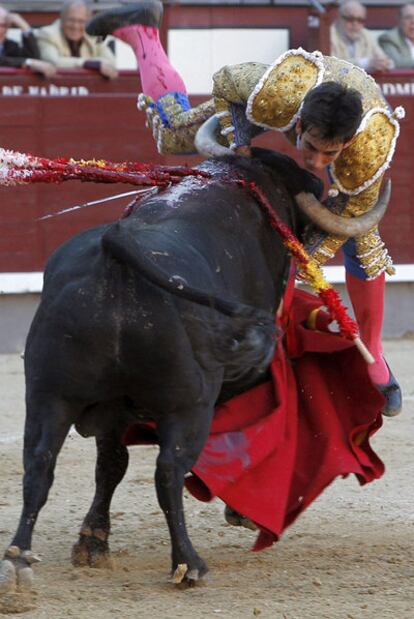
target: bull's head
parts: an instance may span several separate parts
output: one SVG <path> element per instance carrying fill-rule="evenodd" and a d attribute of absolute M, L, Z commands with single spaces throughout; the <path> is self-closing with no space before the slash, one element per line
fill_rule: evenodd
<path fill-rule="evenodd" d="M 385 213 L 391 194 L 391 182 L 387 181 L 384 189 L 375 206 L 368 212 L 353 218 L 346 218 L 332 212 L 317 200 L 314 194 L 304 191 L 294 196 L 299 207 L 313 223 L 327 233 L 346 238 L 360 236 L 377 226 Z M 234 155 L 235 152 L 219 144 L 219 121 L 216 116 L 212 116 L 198 129 L 195 139 L 195 144 L 199 153 L 207 157 L 216 157 L 226 155 Z"/>

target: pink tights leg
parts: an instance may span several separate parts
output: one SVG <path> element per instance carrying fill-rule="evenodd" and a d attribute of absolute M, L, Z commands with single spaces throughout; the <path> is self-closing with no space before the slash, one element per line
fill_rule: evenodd
<path fill-rule="evenodd" d="M 375 364 L 368 366 L 368 370 L 371 380 L 376 384 L 386 384 L 389 380 L 389 371 L 382 355 L 382 348 L 381 335 L 384 311 L 384 302 L 385 276 L 382 274 L 373 280 L 363 280 L 346 272 L 346 283 L 348 292 L 354 309 L 355 315 L 360 331 L 361 338 L 368 348 L 376 360 Z"/>
<path fill-rule="evenodd" d="M 167 93 L 173 91 L 186 94 L 186 87 L 181 77 L 171 64 L 163 48 L 159 38 L 159 28 L 140 25 L 130 25 L 114 30 L 113 35 L 131 46 L 136 56 L 139 68 L 140 75 L 143 93 L 151 97 L 155 101 Z"/>

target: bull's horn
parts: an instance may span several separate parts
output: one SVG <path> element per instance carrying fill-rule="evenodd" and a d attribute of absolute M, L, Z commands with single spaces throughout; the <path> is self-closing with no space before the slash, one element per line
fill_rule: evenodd
<path fill-rule="evenodd" d="M 384 214 L 388 205 L 391 194 L 391 182 L 389 179 L 385 184 L 384 188 L 375 206 L 369 211 L 357 217 L 349 218 L 334 214 L 325 207 L 310 193 L 300 193 L 295 198 L 298 205 L 302 211 L 304 211 L 311 221 L 323 230 L 331 234 L 347 238 L 360 236 L 365 234 L 370 230 L 378 225 Z"/>
<path fill-rule="evenodd" d="M 213 115 L 204 122 L 197 131 L 194 141 L 197 151 L 202 155 L 208 158 L 235 154 L 232 150 L 223 146 L 218 143 L 217 136 L 220 130 L 220 125 L 219 120 L 216 115 Z"/>

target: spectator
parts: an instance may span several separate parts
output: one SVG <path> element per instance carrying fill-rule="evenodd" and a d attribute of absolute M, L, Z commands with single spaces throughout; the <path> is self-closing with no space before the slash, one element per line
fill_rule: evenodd
<path fill-rule="evenodd" d="M 346 0 L 340 5 L 338 18 L 331 27 L 331 54 L 338 58 L 346 60 L 364 69 L 369 72 L 384 71 L 394 68 L 394 63 L 385 54 L 376 42 L 371 34 L 364 26 L 366 19 L 366 8 L 357 0 Z"/>
<path fill-rule="evenodd" d="M 0 6 L 0 66 L 20 68 L 27 67 L 36 72 L 40 73 L 46 77 L 50 77 L 54 75 L 56 71 L 55 67 L 51 64 L 40 60 L 40 55 L 38 46 L 35 38 L 27 21 L 20 15 L 16 13 L 9 12 L 4 8 Z M 22 34 L 22 44 L 20 45 L 7 37 L 9 27 L 17 28 L 21 30 Z"/>
<path fill-rule="evenodd" d="M 116 68 L 115 55 L 108 46 L 97 38 L 86 34 L 85 27 L 90 15 L 89 7 L 84 0 L 65 0 L 62 8 L 60 18 L 50 25 L 38 29 L 36 34 L 42 58 L 59 68 L 72 68 L 77 67 L 98 70 L 103 77 L 110 79 L 116 78 L 118 74 Z"/>
<path fill-rule="evenodd" d="M 397 27 L 386 32 L 380 36 L 379 41 L 380 45 L 384 51 L 394 62 L 397 68 L 414 68 L 414 3 L 410 2 L 400 8 L 399 23 Z"/>

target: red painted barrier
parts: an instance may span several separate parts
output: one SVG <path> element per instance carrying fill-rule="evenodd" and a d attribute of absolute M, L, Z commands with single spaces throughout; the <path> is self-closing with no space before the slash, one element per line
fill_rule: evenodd
<path fill-rule="evenodd" d="M 109 82 L 93 73 L 80 70 L 63 72 L 48 82 L 23 71 L 2 70 L 0 74 L 0 147 L 48 157 L 69 156 L 76 158 L 104 158 L 114 161 L 132 160 L 174 164 L 187 163 L 194 165 L 201 159 L 197 157 L 162 157 L 157 154 L 150 131 L 144 127 L 145 115 L 136 109 L 136 96 L 139 89 L 139 82 L 135 72 L 123 72 L 117 81 Z M 40 185 L 0 188 L 0 272 L 26 272 L 43 270 L 46 259 L 59 244 L 77 232 L 94 225 L 111 221 L 120 216 L 128 199 L 94 206 L 43 221 L 36 220 L 43 215 L 105 196 L 128 191 L 129 186 L 123 185 L 84 184 L 71 181 L 58 186 Z M 401 134 L 392 168 L 393 190 L 392 203 L 382 225 L 383 236 L 396 263 L 414 263 L 414 220 L 413 211 L 414 179 L 411 149 L 414 141 L 414 73 L 395 72 L 376 76 L 392 106 L 404 105 L 407 115 L 401 124 Z M 280 135 L 270 132 L 258 139 L 258 143 L 296 156 L 296 152 Z M 207 97 L 192 97 L 194 105 Z"/>

